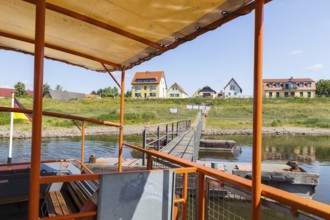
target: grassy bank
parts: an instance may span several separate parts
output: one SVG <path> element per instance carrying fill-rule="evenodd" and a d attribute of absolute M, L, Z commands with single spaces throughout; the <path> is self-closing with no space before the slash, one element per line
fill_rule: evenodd
<path fill-rule="evenodd" d="M 194 99 L 134 100 L 129 98 L 125 100 L 125 124 L 152 124 L 176 120 L 176 114 L 169 113 L 169 108 L 179 108 L 178 119 L 194 119 L 198 110 L 186 110 L 186 104 L 200 104 L 204 103 L 211 106 L 207 119 L 207 127 L 226 129 L 245 128 L 252 128 L 253 104 L 253 99 Z M 301 127 L 324 128 L 330 128 L 330 98 L 300 99 L 302 98 L 289 98 L 287 99 L 265 99 L 263 107 L 263 125 L 266 127 Z M 119 106 L 120 102 L 119 98 L 95 100 L 90 99 L 78 100 L 62 100 L 44 99 L 43 104 L 44 110 L 93 118 L 108 121 L 119 122 Z M 50 126 L 60 126 L 67 127 L 74 126 L 70 120 L 56 119 L 45 116 L 44 123 Z M 9 113 L 4 113 L 0 112 L 0 125 L 5 125 L 9 124 Z M 27 108 L 32 108 L 32 98 L 19 98 L 19 101 Z M 0 99 L 0 106 L 10 106 L 10 99 Z M 15 124 L 22 123 L 27 123 L 24 121 L 16 121 Z"/>

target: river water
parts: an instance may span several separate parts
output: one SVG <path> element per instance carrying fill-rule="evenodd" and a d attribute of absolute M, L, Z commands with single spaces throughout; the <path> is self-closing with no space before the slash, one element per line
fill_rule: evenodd
<path fill-rule="evenodd" d="M 263 160 L 283 161 L 285 163 L 289 160 L 294 160 L 298 161 L 302 167 L 309 172 L 320 173 L 320 183 L 317 187 L 313 199 L 319 201 L 330 204 L 330 137 L 324 136 L 270 136 L 263 138 Z M 53 159 L 80 158 L 81 138 L 50 138 L 42 140 L 42 160 Z M 252 138 L 249 136 L 222 136 L 220 137 L 208 137 L 210 138 L 224 140 L 232 140 L 236 141 L 236 145 L 242 147 L 242 152 L 233 154 L 231 153 L 200 153 L 200 159 L 204 160 L 240 162 L 251 162 L 252 158 Z M 117 157 L 118 153 L 118 137 L 86 137 L 85 144 L 85 160 L 86 162 L 91 154 L 96 154 L 97 157 Z M 30 160 L 31 144 L 31 139 L 18 139 L 13 141 L 13 155 L 12 153 L 13 162 L 21 162 Z M 6 163 L 8 155 L 8 139 L 0 139 L 0 163 Z M 141 145 L 143 138 L 136 136 L 129 136 L 124 138 L 126 142 L 137 145 Z M 124 148 L 123 155 L 125 158 L 132 157 L 140 157 L 137 153 L 128 148 Z"/>

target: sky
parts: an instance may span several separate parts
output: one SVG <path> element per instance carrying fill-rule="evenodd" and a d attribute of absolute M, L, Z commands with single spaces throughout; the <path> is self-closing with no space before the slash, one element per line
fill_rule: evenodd
<path fill-rule="evenodd" d="M 249 14 L 238 18 L 213 31 L 207 33 L 190 42 L 184 44 L 136 67 L 126 71 L 126 81 L 125 90 L 131 90 L 131 81 L 135 73 L 139 71 L 164 71 L 168 88 L 176 81 L 190 96 L 198 89 L 207 85 L 216 91 L 221 91 L 231 78 L 235 79 L 243 90 L 243 95 L 249 96 L 253 95 L 253 69 L 254 47 L 254 11 Z M 330 0 L 274 0 L 265 6 L 264 21 L 264 43 L 263 78 L 310 78 L 316 81 L 323 79 L 330 79 Z M 59 62 L 46 59 L 45 64 L 44 83 L 48 83 L 53 90 L 59 84 L 67 91 L 87 93 L 98 89 L 116 85 L 107 73 L 99 73 Z M 27 89 L 33 89 L 33 57 L 15 52 L 0 50 L 0 87 L 12 88 L 19 81 L 25 83 Z M 120 72 L 114 72 L 115 77 L 120 81 Z"/>

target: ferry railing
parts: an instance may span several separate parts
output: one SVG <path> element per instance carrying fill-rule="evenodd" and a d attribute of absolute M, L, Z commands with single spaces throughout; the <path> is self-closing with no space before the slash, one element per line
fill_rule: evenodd
<path fill-rule="evenodd" d="M 147 154 L 147 169 L 171 169 L 184 167 L 195 168 L 197 172 L 191 172 L 187 174 L 188 178 L 177 174 L 176 195 L 179 199 L 175 204 L 178 210 L 179 219 L 250 219 L 252 210 L 251 200 L 252 196 L 252 181 L 191 162 L 187 161 L 153 150 L 146 150 L 124 142 L 125 146 L 141 151 Z M 269 186 L 262 184 L 261 216 L 265 219 L 315 219 L 330 219 L 330 205 L 315 201 Z"/>

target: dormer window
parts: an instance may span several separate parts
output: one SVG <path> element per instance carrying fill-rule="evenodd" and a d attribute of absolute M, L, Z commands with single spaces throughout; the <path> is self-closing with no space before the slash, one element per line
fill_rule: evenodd
<path fill-rule="evenodd" d="M 299 87 L 303 87 L 304 85 L 304 83 L 303 82 L 299 82 L 298 85 Z"/>
<path fill-rule="evenodd" d="M 280 88 L 280 83 L 276 83 L 274 84 L 276 88 Z"/>
<path fill-rule="evenodd" d="M 311 87 L 311 82 L 307 82 L 306 85 L 307 87 Z"/>
<path fill-rule="evenodd" d="M 271 84 L 270 82 L 268 85 L 269 88 L 272 88 L 273 86 L 272 82 Z"/>

